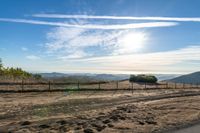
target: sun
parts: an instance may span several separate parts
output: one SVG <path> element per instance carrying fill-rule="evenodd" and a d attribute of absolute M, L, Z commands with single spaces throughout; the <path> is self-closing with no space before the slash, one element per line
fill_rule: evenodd
<path fill-rule="evenodd" d="M 143 48 L 145 43 L 147 39 L 147 35 L 143 32 L 130 32 L 126 33 L 118 39 L 118 42 L 120 50 L 119 52 L 124 53 L 132 53 L 137 52 Z"/>

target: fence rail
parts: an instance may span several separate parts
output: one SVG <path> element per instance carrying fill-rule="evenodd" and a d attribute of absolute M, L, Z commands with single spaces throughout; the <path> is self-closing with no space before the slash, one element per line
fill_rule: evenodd
<path fill-rule="evenodd" d="M 200 90 L 200 85 L 198 84 L 187 84 L 179 83 L 163 82 L 154 84 L 150 83 L 131 83 L 127 81 L 122 81 L 102 82 L 78 82 L 80 81 L 74 82 L 51 82 L 53 81 L 45 82 L 27 82 L 23 80 L 20 82 L 0 82 L 0 93 L 10 92 L 47 92 L 66 91 L 71 91 L 69 90 L 78 91 L 108 91 L 125 90 L 129 90 L 133 92 L 133 90 L 141 90 L 170 89 L 195 89 L 199 88 Z"/>
<path fill-rule="evenodd" d="M 49 85 L 49 83 L 55 85 L 69 85 L 78 84 L 78 83 L 83 85 L 87 85 L 98 84 L 100 83 L 101 84 L 109 83 L 107 82 L 85 82 L 87 83 L 83 82 L 84 83 L 76 82 L 41 82 L 35 83 L 27 82 L 21 81 L 23 82 L 0 82 L 0 85 L 23 85 L 21 84 L 26 85 Z"/>

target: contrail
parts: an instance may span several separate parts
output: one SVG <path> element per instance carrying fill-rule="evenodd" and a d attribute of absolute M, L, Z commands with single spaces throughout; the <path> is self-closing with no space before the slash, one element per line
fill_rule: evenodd
<path fill-rule="evenodd" d="M 72 24 L 61 22 L 56 22 L 42 21 L 36 20 L 18 19 L 4 18 L 0 18 L 0 21 L 7 22 L 23 23 L 39 25 L 43 25 L 58 26 L 67 27 L 76 28 L 91 29 L 95 29 L 112 30 L 129 29 L 145 28 L 162 27 L 168 27 L 178 25 L 178 23 L 174 22 L 157 22 L 139 23 L 122 24 L 110 25 L 105 25 L 87 24 L 82 24 L 84 25 L 78 24 Z"/>
<path fill-rule="evenodd" d="M 150 16 L 151 17 L 146 16 L 148 17 L 140 17 L 124 16 L 101 16 L 85 15 L 73 15 L 57 14 L 33 14 L 35 15 L 31 15 L 35 17 L 48 18 L 69 18 L 86 19 L 106 19 L 123 20 L 149 20 L 166 21 L 187 21 L 200 22 L 200 17 L 191 17 L 193 18 L 185 17 L 157 17 L 159 16 L 154 17 Z"/>

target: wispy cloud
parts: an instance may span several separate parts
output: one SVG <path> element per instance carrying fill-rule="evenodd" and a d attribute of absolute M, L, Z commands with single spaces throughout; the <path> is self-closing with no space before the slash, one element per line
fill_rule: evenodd
<path fill-rule="evenodd" d="M 96 64 L 98 70 L 99 69 L 105 70 L 122 71 L 155 71 L 159 72 L 170 71 L 170 67 L 171 68 L 173 68 L 171 71 L 177 70 L 178 71 L 182 71 L 187 70 L 192 71 L 193 67 L 184 68 L 184 65 L 189 64 L 191 64 L 187 62 L 200 62 L 200 46 L 192 46 L 188 47 L 176 50 L 162 52 L 148 53 L 135 54 L 125 55 L 111 56 L 99 57 L 95 57 L 86 59 L 76 60 L 79 62 L 86 62 L 89 64 Z M 184 64 L 182 67 L 178 66 L 178 65 L 183 63 Z M 197 66 L 195 67 L 199 67 L 200 64 L 196 64 Z"/>
<path fill-rule="evenodd" d="M 98 70 L 105 71 L 158 71 L 162 72 L 165 71 L 176 70 L 192 70 L 193 67 L 186 67 L 188 62 L 200 62 L 200 46 L 192 46 L 180 49 L 169 51 L 150 53 L 138 53 L 134 51 L 136 47 L 132 46 L 137 42 L 137 38 L 141 37 L 145 40 L 148 39 L 148 33 L 136 29 L 143 28 L 168 27 L 180 24 L 174 21 L 191 21 L 200 22 L 200 18 L 189 18 L 155 17 L 134 17 L 104 16 L 75 15 L 42 14 L 36 14 L 35 17 L 62 18 L 77 18 L 79 22 L 82 19 L 116 19 L 123 20 L 121 19 L 138 20 L 147 20 L 166 21 L 164 22 L 147 22 L 143 23 L 139 22 L 138 23 L 120 24 L 115 24 L 111 23 L 107 24 L 103 23 L 102 24 L 88 23 L 72 23 L 69 21 L 65 22 L 51 21 L 31 20 L 27 19 L 20 19 L 0 18 L 0 21 L 6 22 L 23 23 L 39 25 L 43 25 L 54 26 L 47 34 L 47 40 L 44 47 L 47 53 L 54 59 L 56 58 L 60 66 L 64 66 L 66 63 L 72 65 L 68 68 L 71 70 L 85 69 L 97 72 Z M 46 57 L 46 52 L 45 55 L 39 55 L 41 56 L 34 55 L 30 55 L 26 56 L 26 59 L 33 60 L 44 59 L 44 56 Z M 184 63 L 183 67 L 177 67 L 177 65 Z M 26 51 L 29 49 L 25 48 L 21 48 L 22 51 Z M 136 39 L 130 40 L 129 39 L 134 37 L 134 35 Z M 125 44 L 128 40 L 127 47 Z M 195 64 L 199 67 L 199 63 Z M 76 64 L 78 61 L 78 65 Z"/>
<path fill-rule="evenodd" d="M 27 59 L 32 60 L 36 60 L 40 59 L 40 57 L 35 55 L 30 55 L 26 56 Z"/>
<path fill-rule="evenodd" d="M 25 52 L 28 51 L 28 48 L 24 47 L 21 47 L 21 50 Z"/>
<path fill-rule="evenodd" d="M 139 23 L 121 24 L 111 25 L 113 24 L 106 25 L 88 24 L 71 24 L 64 22 L 59 22 L 41 21 L 37 20 L 19 19 L 1 18 L 0 17 L 0 21 L 9 22 L 23 23 L 32 24 L 44 25 L 57 26 L 68 27 L 75 28 L 92 29 L 98 29 L 109 30 L 126 29 L 132 29 L 145 28 L 162 27 L 167 27 L 174 26 L 178 25 L 178 23 L 172 22 L 157 22 Z"/>
<path fill-rule="evenodd" d="M 135 73 L 185 73 L 192 72 L 196 70 L 199 70 L 200 66 L 200 52 L 199 54 L 200 49 L 200 45 L 196 45 L 198 46 L 191 46 L 179 49 L 163 52 L 158 52 L 138 54 L 112 56 L 96 57 L 92 57 L 85 59 L 67 59 L 66 61 L 60 60 L 55 62 L 51 61 L 42 62 L 38 64 L 37 62 L 32 64 L 31 66 L 27 68 L 26 64 L 24 64 L 25 68 L 33 70 L 49 71 L 49 72 L 53 71 L 64 72 L 83 72 L 106 73 L 128 73 L 126 74 Z M 48 65 L 48 70 L 47 68 Z"/>
<path fill-rule="evenodd" d="M 53 53 L 56 58 L 64 63 L 66 61 L 74 64 L 78 63 L 82 70 L 89 72 L 110 72 L 123 73 L 125 72 L 130 73 L 135 71 L 146 72 L 172 72 L 176 73 L 185 71 L 190 72 L 198 68 L 195 67 L 200 67 L 200 64 L 193 65 L 193 62 L 200 62 L 200 45 L 192 46 L 170 51 L 166 51 L 149 53 L 139 53 L 132 51 L 130 46 L 127 52 L 127 50 L 121 46 L 125 46 L 121 42 L 122 36 L 133 33 L 140 33 L 141 31 L 130 30 L 108 31 L 104 32 L 104 31 L 70 28 L 62 27 L 57 27 L 50 31 L 47 36 L 48 40 L 45 47 L 46 47 L 48 52 Z M 87 51 L 88 48 L 92 48 L 94 47 L 98 47 L 98 51 Z M 75 71 L 80 69 L 80 67 L 76 68 L 71 69 Z M 146 36 L 146 31 L 142 35 Z M 102 52 L 103 50 L 103 53 L 99 55 L 98 54 Z M 87 63 L 86 67 L 83 65 Z M 146 38 L 148 39 L 149 34 Z M 190 67 L 186 67 L 189 65 Z M 192 68 L 191 66 L 192 62 Z"/>
<path fill-rule="evenodd" d="M 50 31 L 47 35 L 47 41 L 45 45 L 45 47 L 48 53 L 56 55 L 60 59 L 78 58 L 82 58 L 99 55 L 111 55 L 128 54 L 132 53 L 137 52 L 138 48 L 142 48 L 144 42 L 139 42 L 142 41 L 146 41 L 148 37 L 148 34 L 141 31 L 131 30 L 121 30 L 107 31 L 83 29 L 60 27 L 58 27 L 51 30 Z M 98 51 L 92 51 L 96 49 L 98 49 Z"/>
<path fill-rule="evenodd" d="M 200 18 L 198 17 L 156 17 L 158 16 L 153 17 L 149 16 L 151 17 L 146 16 L 148 17 L 140 17 L 124 16 L 98 16 L 94 15 L 96 16 L 90 15 L 73 15 L 57 14 L 36 14 L 32 15 L 35 17 L 48 18 L 68 18 L 85 19 L 106 19 L 123 20 L 148 20 L 165 21 L 189 21 L 200 22 Z"/>

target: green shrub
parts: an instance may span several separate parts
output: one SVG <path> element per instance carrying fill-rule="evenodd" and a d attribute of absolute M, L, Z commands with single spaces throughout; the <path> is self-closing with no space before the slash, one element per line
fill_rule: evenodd
<path fill-rule="evenodd" d="M 5 78 L 14 79 L 25 79 L 32 78 L 37 80 L 42 78 L 41 75 L 37 74 L 32 74 L 21 69 L 21 68 L 5 67 L 3 65 L 1 59 L 0 60 L 0 76 Z"/>
<path fill-rule="evenodd" d="M 157 78 L 155 76 L 151 75 L 141 75 L 143 74 L 139 75 L 135 76 L 137 75 L 130 75 L 129 81 L 132 82 L 137 82 L 150 83 L 156 83 L 157 82 Z"/>

